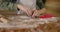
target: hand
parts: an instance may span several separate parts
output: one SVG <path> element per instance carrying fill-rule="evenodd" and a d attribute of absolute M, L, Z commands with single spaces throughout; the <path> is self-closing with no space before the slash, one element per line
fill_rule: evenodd
<path fill-rule="evenodd" d="M 40 12 L 36 10 L 35 10 L 32 16 L 34 18 L 40 16 Z"/>
<path fill-rule="evenodd" d="M 41 16 L 46 13 L 46 9 L 44 8 L 40 10 L 34 10 L 32 17 L 37 17 Z"/>
<path fill-rule="evenodd" d="M 25 11 L 28 16 L 31 16 L 32 14 L 32 10 L 30 8 L 26 8 L 26 11 Z"/>
<path fill-rule="evenodd" d="M 25 7 L 21 5 L 17 5 L 19 9 L 26 13 L 29 17 L 30 16 L 32 15 L 32 10 L 31 12 L 30 8 Z"/>

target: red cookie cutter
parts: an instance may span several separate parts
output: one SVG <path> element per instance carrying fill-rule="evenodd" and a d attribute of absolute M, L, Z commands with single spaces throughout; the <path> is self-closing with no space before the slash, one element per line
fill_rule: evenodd
<path fill-rule="evenodd" d="M 55 17 L 51 14 L 46 14 L 42 16 L 39 16 L 39 18 L 48 18 Z"/>

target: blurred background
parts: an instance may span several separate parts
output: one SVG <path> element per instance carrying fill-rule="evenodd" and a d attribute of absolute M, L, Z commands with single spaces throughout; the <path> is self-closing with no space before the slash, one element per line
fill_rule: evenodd
<path fill-rule="evenodd" d="M 7 15 L 15 15 L 16 13 L 16 0 L 0 0 L 0 14 Z"/>
<path fill-rule="evenodd" d="M 50 13 L 58 17 L 60 17 L 60 0 L 46 0 L 46 5 L 45 3 L 48 13 Z"/>

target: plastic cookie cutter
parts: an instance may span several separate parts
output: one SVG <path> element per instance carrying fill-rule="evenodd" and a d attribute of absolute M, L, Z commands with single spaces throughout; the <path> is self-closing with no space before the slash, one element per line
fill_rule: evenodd
<path fill-rule="evenodd" d="M 48 18 L 55 17 L 51 14 L 46 14 L 44 15 L 38 17 L 40 18 Z"/>

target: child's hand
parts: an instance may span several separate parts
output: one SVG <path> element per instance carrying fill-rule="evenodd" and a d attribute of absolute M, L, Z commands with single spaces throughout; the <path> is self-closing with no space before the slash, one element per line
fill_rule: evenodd
<path fill-rule="evenodd" d="M 25 7 L 21 5 L 18 5 L 18 8 L 24 12 L 29 16 L 33 15 L 32 14 L 32 10 L 31 12 L 30 8 Z"/>

